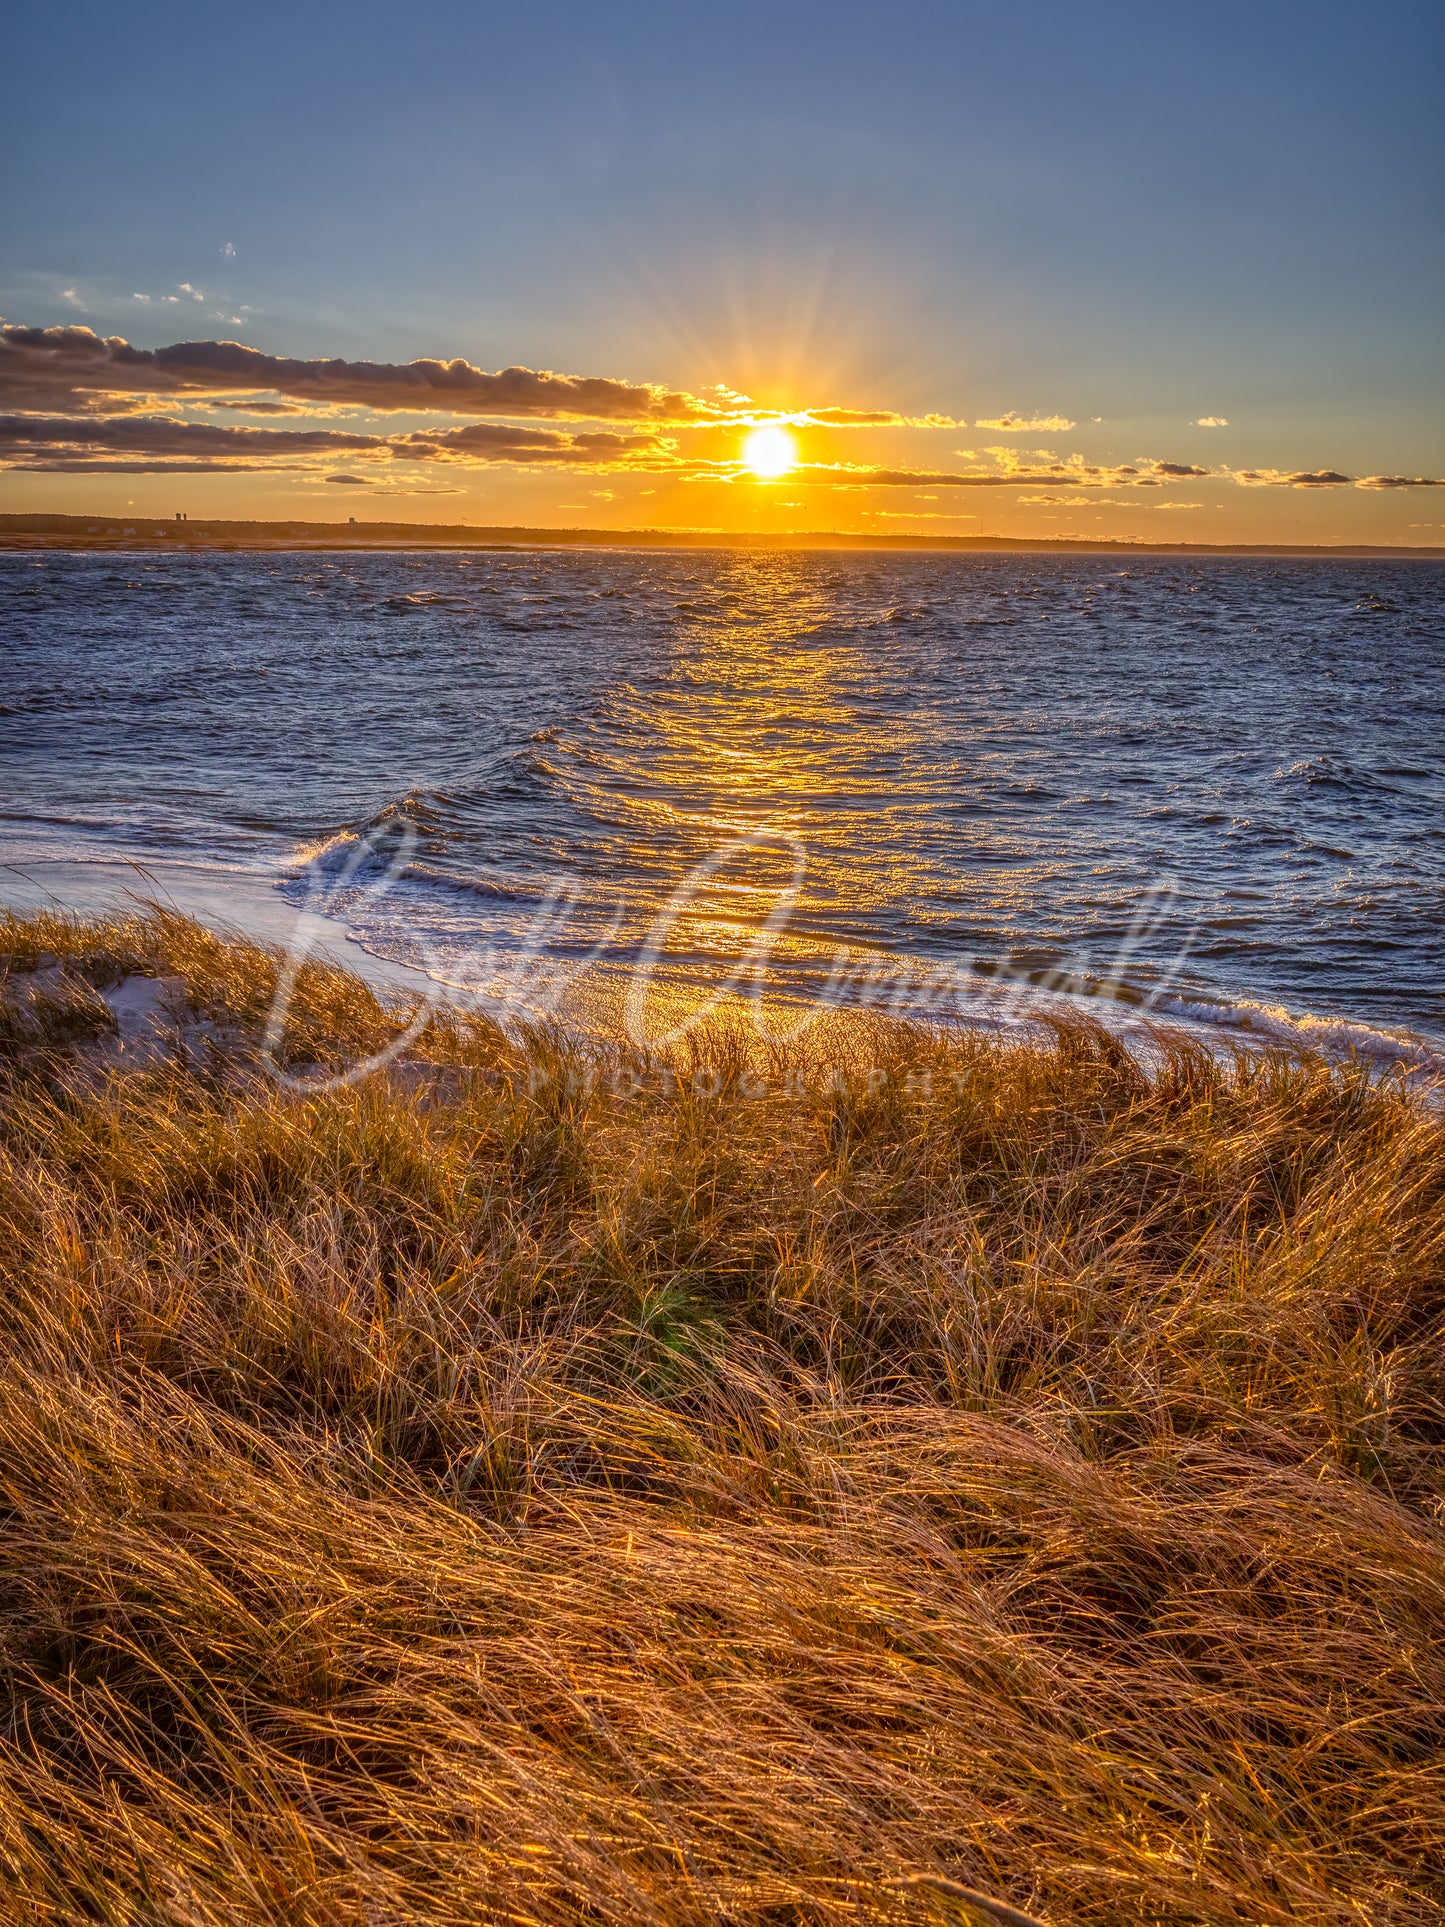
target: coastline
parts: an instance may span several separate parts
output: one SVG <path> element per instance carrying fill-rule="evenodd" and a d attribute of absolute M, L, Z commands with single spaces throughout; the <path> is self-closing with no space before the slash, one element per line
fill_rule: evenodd
<path fill-rule="evenodd" d="M 1171 1039 L 1222 1059 L 1273 1054 L 1340 1064 L 1356 1061 L 1378 1073 L 1397 1069 L 1412 1087 L 1437 1090 L 1445 1079 L 1445 1055 L 1432 1035 L 1343 1014 L 1294 1011 L 1264 1001 L 1206 996 L 1183 989 L 1154 1003 L 1133 986 L 1068 989 L 1002 974 L 961 978 L 890 953 L 859 953 L 857 963 L 872 984 L 836 1002 L 828 991 L 831 954 L 820 951 L 817 966 L 778 970 L 754 990 L 717 988 L 713 975 L 678 961 L 650 969 L 645 1001 L 647 1035 L 688 1037 L 711 1009 L 749 1028 L 765 1052 L 779 1041 L 862 1021 L 899 1022 L 944 1036 L 982 1035 L 1005 1045 L 1037 1043 L 1058 1023 L 1096 1025 L 1142 1063 L 1154 1062 Z M 346 917 L 303 907 L 277 887 L 290 876 L 198 859 L 31 854 L 16 862 L 0 861 L 0 914 L 22 918 L 48 912 L 84 919 L 147 915 L 155 907 L 192 920 L 219 939 L 290 956 L 302 931 L 302 957 L 352 975 L 383 1000 L 419 1000 L 451 1018 L 480 1017 L 513 1033 L 537 1025 L 555 1027 L 585 1048 L 617 1049 L 627 1037 L 636 960 L 628 953 L 598 960 L 571 976 L 565 961 L 541 952 L 504 962 L 488 981 L 391 957 L 357 934 Z"/>
<path fill-rule="evenodd" d="M 978 536 L 877 535 L 827 531 L 792 534 L 741 534 L 700 530 L 616 529 L 309 521 L 179 521 L 136 515 L 126 517 L 0 514 L 0 549 L 117 552 L 162 550 L 166 553 L 289 550 L 540 550 L 552 548 L 660 550 L 723 549 L 807 551 L 1010 553 L 1280 557 L 1445 561 L 1445 546 L 1196 544 L 1072 539 L 1049 540 Z"/>

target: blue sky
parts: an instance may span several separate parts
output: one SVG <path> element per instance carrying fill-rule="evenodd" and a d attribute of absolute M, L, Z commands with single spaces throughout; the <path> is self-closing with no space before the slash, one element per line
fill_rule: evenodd
<path fill-rule="evenodd" d="M 1437 5 L 1141 4 L 652 6 L 302 5 L 103 7 L 73 4 L 12 15 L 1 95 L 11 183 L 0 222 L 0 314 L 30 328 L 86 326 L 145 346 L 235 338 L 274 355 L 403 363 L 423 356 L 613 376 L 699 393 L 719 382 L 768 407 L 840 406 L 993 421 L 1013 412 L 1075 424 L 1013 445 L 1102 467 L 1099 509 L 990 491 L 986 520 L 1016 530 L 1239 536 L 1438 541 L 1445 511 L 1434 491 L 1238 485 L 1222 471 L 1435 477 L 1441 455 L 1441 83 L 1445 12 Z M 598 475 L 447 463 L 452 502 L 401 494 L 395 450 L 385 451 L 385 491 L 413 518 L 638 521 L 866 526 L 869 509 L 899 528 L 945 518 L 966 533 L 975 500 L 921 506 L 930 491 L 815 490 L 803 474 L 783 491 L 698 475 Z M 898 427 L 800 449 L 806 457 L 943 475 L 989 465 L 979 435 Z M 3 507 L 169 502 L 175 478 L 39 469 L 33 449 L 0 480 Z M 194 477 L 200 512 L 285 512 L 327 494 L 325 479 L 249 469 Z M 1119 466 L 1152 459 L 1209 470 L 1177 518 L 1120 493 Z"/>

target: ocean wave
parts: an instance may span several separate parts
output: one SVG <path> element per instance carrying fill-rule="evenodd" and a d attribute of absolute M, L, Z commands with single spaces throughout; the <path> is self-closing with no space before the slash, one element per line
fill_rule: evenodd
<path fill-rule="evenodd" d="M 1290 1011 L 1281 1006 L 1260 1003 L 1245 999 L 1228 1005 L 1200 999 L 1172 998 L 1160 1000 L 1156 1007 L 1162 1013 L 1189 1023 L 1242 1033 L 1241 1040 L 1334 1058 L 1362 1058 L 1382 1067 L 1402 1066 L 1410 1070 L 1431 1073 L 1445 1072 L 1445 1055 L 1415 1035 L 1333 1015 Z"/>
<path fill-rule="evenodd" d="M 338 830 L 296 852 L 290 867 L 295 875 L 336 878 L 363 870 L 372 873 L 403 863 L 411 849 L 439 842 L 445 831 L 435 798 L 424 792 L 409 792 L 406 796 L 387 803 L 363 823 Z"/>
<path fill-rule="evenodd" d="M 1394 786 L 1380 775 L 1343 759 L 1326 753 L 1298 761 L 1275 772 L 1274 781 L 1300 783 L 1310 789 L 1321 788 L 1338 790 L 1353 795 L 1390 792 Z"/>
<path fill-rule="evenodd" d="M 447 608 L 468 611 L 474 606 L 467 598 L 443 592 L 411 592 L 400 596 L 388 598 L 386 606 L 399 609 L 410 608 Z"/>

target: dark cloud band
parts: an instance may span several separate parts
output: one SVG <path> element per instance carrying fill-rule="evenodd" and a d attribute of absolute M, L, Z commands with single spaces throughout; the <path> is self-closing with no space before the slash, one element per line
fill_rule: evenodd
<path fill-rule="evenodd" d="M 102 338 L 86 327 L 31 328 L 0 324 L 0 406 L 60 410 L 82 406 L 94 393 L 200 396 L 242 392 L 277 394 L 322 405 L 357 404 L 374 410 L 485 416 L 705 423 L 731 414 L 690 395 L 656 385 L 511 367 L 491 374 L 464 360 L 420 360 L 405 364 L 281 358 L 231 341 L 193 341 L 150 350 L 137 348 L 121 337 Z"/>
<path fill-rule="evenodd" d="M 667 445 L 652 433 L 572 432 L 501 424 L 469 424 L 455 429 L 386 437 L 342 430 L 257 428 L 186 422 L 160 416 L 111 419 L 48 417 L 14 414 L 0 417 L 0 462 L 31 469 L 72 470 L 83 461 L 93 470 L 115 467 L 130 471 L 188 466 L 214 468 L 253 466 L 264 460 L 294 461 L 360 454 L 382 461 L 543 464 L 586 469 L 668 459 Z"/>

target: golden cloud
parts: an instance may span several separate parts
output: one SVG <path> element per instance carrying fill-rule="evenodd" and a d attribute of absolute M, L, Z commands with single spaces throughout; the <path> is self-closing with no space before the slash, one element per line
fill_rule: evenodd
<path fill-rule="evenodd" d="M 1026 432 L 1049 433 L 1063 433 L 1075 429 L 1076 421 L 1060 416 L 1022 416 L 1009 413 L 997 418 L 980 419 L 975 422 L 975 427 L 999 432 L 1018 433 Z"/>

